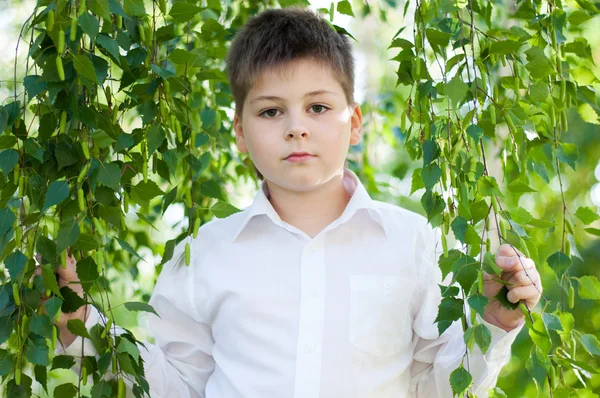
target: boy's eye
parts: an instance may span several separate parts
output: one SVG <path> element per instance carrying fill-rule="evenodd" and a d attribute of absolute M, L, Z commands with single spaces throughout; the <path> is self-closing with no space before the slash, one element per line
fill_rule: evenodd
<path fill-rule="evenodd" d="M 272 118 L 276 116 L 277 116 L 278 109 L 272 108 L 273 109 L 268 109 L 260 113 L 259 116 L 264 116 L 267 118 Z M 320 114 L 325 113 L 325 111 L 329 109 L 329 108 L 323 105 L 321 105 L 315 104 L 310 107 L 315 112 L 313 113 Z"/>

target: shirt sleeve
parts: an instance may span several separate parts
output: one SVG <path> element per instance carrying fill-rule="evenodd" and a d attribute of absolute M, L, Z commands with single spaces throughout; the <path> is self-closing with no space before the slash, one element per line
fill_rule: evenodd
<path fill-rule="evenodd" d="M 463 363 L 464 368 L 468 370 L 473 378 L 473 394 L 480 397 L 488 397 L 487 391 L 495 386 L 501 369 L 510 359 L 512 344 L 523 326 L 523 322 L 509 333 L 487 322 L 477 315 L 477 321 L 487 326 L 491 333 L 491 343 L 485 355 L 475 344 L 472 350 L 462 361 L 466 350 L 461 321 L 456 321 L 440 336 L 435 321 L 441 299 L 441 292 L 438 284 L 442 284 L 442 277 L 438 264 L 438 256 L 442 253 L 439 229 L 433 230 L 428 224 L 416 238 L 416 259 L 419 269 L 419 284 L 420 290 L 417 296 L 417 308 L 413 322 L 413 340 L 414 352 L 411 367 L 411 393 L 418 398 L 434 397 L 443 398 L 452 398 L 453 395 L 449 380 L 451 373 Z M 443 282 L 444 285 L 449 285 L 452 277 L 451 273 Z"/>
<path fill-rule="evenodd" d="M 147 329 L 155 340 L 155 344 L 143 342 L 144 346 L 138 345 L 144 364 L 145 375 L 150 387 L 150 396 L 154 398 L 177 397 L 204 398 L 206 384 L 214 369 L 214 360 L 212 356 L 212 349 L 214 342 L 210 326 L 202 320 L 195 305 L 194 294 L 194 245 L 192 244 L 192 261 L 190 266 L 186 266 L 183 259 L 185 241 L 176 246 L 172 259 L 166 263 L 159 277 L 153 294 L 149 302 L 159 315 L 147 314 Z M 77 337 L 66 349 L 58 348 L 56 353 L 74 356 L 76 361 L 74 370 L 79 371 L 82 356 L 98 356 L 91 339 Z M 88 330 L 97 323 L 106 325 L 106 318 L 94 307 L 90 305 L 90 314 L 85 324 Z M 127 397 L 133 397 L 131 381 L 126 379 Z M 117 325 L 115 335 L 121 334 L 125 331 Z M 108 378 L 115 377 L 108 369 Z"/>

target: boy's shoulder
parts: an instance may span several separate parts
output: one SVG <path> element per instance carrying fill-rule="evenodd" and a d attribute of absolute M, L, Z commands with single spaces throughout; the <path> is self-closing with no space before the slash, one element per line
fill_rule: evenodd
<path fill-rule="evenodd" d="M 426 217 L 414 211 L 392 203 L 376 200 L 372 200 L 383 219 L 388 222 L 392 222 L 395 225 L 400 225 L 403 229 L 409 228 L 416 229 L 414 230 L 425 228 L 431 228 Z"/>

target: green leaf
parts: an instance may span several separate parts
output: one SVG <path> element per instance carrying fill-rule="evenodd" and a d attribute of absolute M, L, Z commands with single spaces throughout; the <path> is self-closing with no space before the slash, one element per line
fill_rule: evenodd
<path fill-rule="evenodd" d="M 93 141 L 95 146 L 96 146 L 101 149 L 107 148 L 108 147 L 115 142 L 117 141 L 111 137 L 105 132 L 101 130 L 95 130 L 97 131 L 90 132 L 89 136 Z"/>
<path fill-rule="evenodd" d="M 126 302 L 124 305 L 127 310 L 132 311 L 140 311 L 152 313 L 159 317 L 160 318 L 159 314 L 157 313 L 153 307 L 149 304 L 141 302 Z"/>
<path fill-rule="evenodd" d="M 48 189 L 46 193 L 44 204 L 42 208 L 42 212 L 46 211 L 49 208 L 60 203 L 66 199 L 69 195 L 69 191 L 68 182 L 65 180 L 57 180 L 52 182 Z"/>
<path fill-rule="evenodd" d="M 474 295 L 473 295 L 468 298 L 468 302 L 469 306 L 477 312 L 482 318 L 484 317 L 485 309 L 488 303 L 488 299 L 487 297 L 480 294 L 476 294 Z"/>
<path fill-rule="evenodd" d="M 593 17 L 583 10 L 575 10 L 568 16 L 568 20 L 571 25 L 575 25 L 576 26 L 586 22 Z"/>
<path fill-rule="evenodd" d="M 421 176 L 424 186 L 426 190 L 431 190 L 440 179 L 441 177 L 441 169 L 436 163 L 432 163 L 425 167 L 421 171 Z"/>
<path fill-rule="evenodd" d="M 68 286 L 65 286 L 60 289 L 61 296 L 64 298 L 64 301 L 61 308 L 62 312 L 69 313 L 73 313 L 79 308 L 87 303 Z"/>
<path fill-rule="evenodd" d="M 438 324 L 438 331 L 440 335 L 455 321 L 461 318 L 463 311 L 463 300 L 453 297 L 446 297 L 442 299 L 442 300 L 438 308 L 438 313 L 436 318 L 434 322 Z"/>
<path fill-rule="evenodd" d="M 209 210 L 218 218 L 225 218 L 231 215 L 241 211 L 241 210 L 237 208 L 226 202 L 219 201 L 213 205 Z"/>
<path fill-rule="evenodd" d="M 76 267 L 76 271 L 82 286 L 85 291 L 88 292 L 96 281 L 98 280 L 100 276 L 97 264 L 91 256 L 89 256 L 77 262 Z"/>
<path fill-rule="evenodd" d="M 81 233 L 78 239 L 74 245 L 74 248 L 81 250 L 88 251 L 97 250 L 100 246 L 100 242 L 96 236 L 89 234 L 85 233 Z"/>
<path fill-rule="evenodd" d="M 442 273 L 442 280 L 444 280 L 448 274 L 452 271 L 452 266 L 456 263 L 458 259 L 466 255 L 460 251 L 456 249 L 451 249 L 448 253 L 448 257 L 445 258 L 442 253 L 438 260 L 439 267 Z"/>
<path fill-rule="evenodd" d="M 526 65 L 527 70 L 530 72 L 531 77 L 540 80 L 548 77 L 554 72 L 554 68 L 551 61 L 547 58 L 543 50 L 539 47 L 535 46 L 528 49 L 525 53 L 527 57 L 528 62 Z"/>
<path fill-rule="evenodd" d="M 457 280 L 465 292 L 469 292 L 474 282 L 476 281 L 479 268 L 479 262 L 472 257 L 466 255 L 461 257 L 452 265 L 453 278 L 453 282 Z"/>
<path fill-rule="evenodd" d="M 445 203 L 441 196 L 437 193 L 430 190 L 424 193 L 421 199 L 421 203 L 427 215 L 428 222 L 430 222 L 438 215 L 442 213 L 445 207 Z"/>
<path fill-rule="evenodd" d="M 558 251 L 550 256 L 547 260 L 548 265 L 555 271 L 556 275 L 560 277 L 572 264 L 572 259 L 560 251 Z"/>
<path fill-rule="evenodd" d="M 596 111 L 592 106 L 587 103 L 581 103 L 578 107 L 577 109 L 583 121 L 588 123 L 595 124 L 600 124 L 600 117 L 599 117 L 597 112 Z"/>
<path fill-rule="evenodd" d="M 496 181 L 494 177 L 490 176 L 483 176 L 477 181 L 479 194 L 485 197 L 486 196 L 493 196 L 504 197 L 499 189 Z"/>
<path fill-rule="evenodd" d="M 594 228 L 585 228 L 584 230 L 589 233 L 596 236 L 600 236 L 600 229 Z"/>
<path fill-rule="evenodd" d="M 57 250 L 59 253 L 76 242 L 80 234 L 80 229 L 78 223 L 76 219 L 66 219 L 61 222 L 57 240 Z"/>
<path fill-rule="evenodd" d="M 481 239 L 472 225 L 468 224 L 467 220 L 461 216 L 458 216 L 452 221 L 451 226 L 453 231 L 457 239 L 464 243 L 469 244 L 477 244 L 481 243 Z"/>
<path fill-rule="evenodd" d="M 411 183 L 411 189 L 410 193 L 411 195 L 419 189 L 424 188 L 423 180 L 422 179 L 421 174 L 422 168 L 417 168 L 413 170 L 413 171 Z"/>
<path fill-rule="evenodd" d="M 76 397 L 78 393 L 78 389 L 77 388 L 74 384 L 70 383 L 65 383 L 55 387 L 53 394 L 54 397 L 68 398 L 72 398 Z"/>
<path fill-rule="evenodd" d="M 110 384 L 105 380 L 99 380 L 101 381 L 95 383 L 91 390 L 91 398 L 101 398 L 103 397 L 110 398 L 112 392 Z"/>
<path fill-rule="evenodd" d="M 6 234 L 12 229 L 16 218 L 15 214 L 8 208 L 2 208 L 0 211 L 0 238 Z"/>
<path fill-rule="evenodd" d="M 124 7 L 123 7 L 126 14 L 130 16 L 145 16 L 146 13 L 143 0 L 124 0 Z"/>
<path fill-rule="evenodd" d="M 559 318 L 555 315 L 551 313 L 542 312 L 542 320 L 547 330 L 550 330 L 563 331 L 563 327 L 562 326 Z"/>
<path fill-rule="evenodd" d="M 213 180 L 209 180 L 202 183 L 200 187 L 200 191 L 202 195 L 207 197 L 214 198 L 224 201 L 224 199 L 221 190 L 220 185 L 217 181 Z"/>
<path fill-rule="evenodd" d="M 513 310 L 519 307 L 519 303 L 512 303 L 512 302 L 508 300 L 507 295 L 509 291 L 505 284 L 503 286 L 499 292 L 495 295 L 495 299 L 504 307 L 510 310 Z"/>
<path fill-rule="evenodd" d="M 5 177 L 9 175 L 9 174 L 15 167 L 19 160 L 19 154 L 16 150 L 12 149 L 8 149 L 0 152 L 0 168 Z"/>
<path fill-rule="evenodd" d="M 426 37 L 430 43 L 443 47 L 448 46 L 451 35 L 448 33 L 440 31 L 436 29 L 430 28 L 426 28 Z"/>
<path fill-rule="evenodd" d="M 132 255 L 144 261 L 142 257 L 136 252 L 130 244 L 123 240 L 119 238 L 115 237 L 115 238 L 121 246 L 124 249 Z"/>
<path fill-rule="evenodd" d="M 139 361 L 140 355 L 139 348 L 134 344 L 127 339 L 128 338 L 121 337 L 119 342 L 117 346 L 117 352 L 122 353 L 126 353 L 130 355 L 136 362 Z"/>
<path fill-rule="evenodd" d="M 75 335 L 87 338 L 91 338 L 85 326 L 84 322 L 79 319 L 72 319 L 67 322 L 67 327 L 69 331 Z"/>
<path fill-rule="evenodd" d="M 7 375 L 13 371 L 14 365 L 14 359 L 9 351 L 2 349 L 0 349 L 0 377 L 3 377 Z"/>
<path fill-rule="evenodd" d="M 595 75 L 593 71 L 586 67 L 581 65 L 571 69 L 571 73 L 575 82 L 579 85 L 591 85 L 597 83 L 599 79 Z"/>
<path fill-rule="evenodd" d="M 168 58 L 174 63 L 179 65 L 184 64 L 187 62 L 195 62 L 199 57 L 199 55 L 190 52 L 183 49 L 178 48 L 173 50 L 170 54 Z"/>
<path fill-rule="evenodd" d="M 584 346 L 589 354 L 596 356 L 600 356 L 600 344 L 596 336 L 590 334 L 586 334 L 582 336 L 581 337 L 581 342 Z"/>
<path fill-rule="evenodd" d="M 7 269 L 12 280 L 15 281 L 19 279 L 19 275 L 24 268 L 27 261 L 27 257 L 17 249 L 16 251 L 7 256 L 4 261 L 4 264 Z"/>
<path fill-rule="evenodd" d="M 115 191 L 119 191 L 120 187 L 121 169 L 118 164 L 112 163 L 99 163 L 99 171 L 98 178 L 100 183 L 114 190 Z"/>
<path fill-rule="evenodd" d="M 99 46 L 103 48 L 112 56 L 114 60 L 120 60 L 119 48 L 117 42 L 108 36 L 104 35 L 105 34 L 101 34 L 96 37 L 96 42 Z"/>
<path fill-rule="evenodd" d="M 482 138 L 484 132 L 482 128 L 476 125 L 472 124 L 466 129 L 467 134 L 470 136 L 477 142 Z"/>
<path fill-rule="evenodd" d="M 483 265 L 483 270 L 489 274 L 492 275 L 494 274 L 499 277 L 501 276 L 502 270 L 495 262 L 495 255 L 489 252 L 486 252 L 484 256 Z"/>
<path fill-rule="evenodd" d="M 193 4 L 182 2 L 175 2 L 170 10 L 169 14 L 175 21 L 180 23 L 184 23 L 190 20 L 202 10 L 202 8 L 197 6 Z"/>
<path fill-rule="evenodd" d="M 428 140 L 423 143 L 423 165 L 426 166 L 428 165 L 439 156 L 439 151 L 440 153 L 437 143 L 433 140 Z"/>
<path fill-rule="evenodd" d="M 595 276 L 586 275 L 581 277 L 578 279 L 579 283 L 579 296 L 584 299 L 593 300 L 600 300 L 600 283 Z"/>
<path fill-rule="evenodd" d="M 339 2 L 338 1 L 337 8 L 338 13 L 351 16 L 354 17 L 354 15 L 351 4 L 349 1 L 344 0 Z"/>
<path fill-rule="evenodd" d="M 576 169 L 576 162 L 579 156 L 579 152 L 577 146 L 573 144 L 567 143 L 561 143 L 559 150 L 557 155 L 558 159 L 567 164 L 574 170 Z"/>
<path fill-rule="evenodd" d="M 451 100 L 453 104 L 457 104 L 461 102 L 461 101 L 465 96 L 468 90 L 468 86 L 463 82 L 462 78 L 457 74 L 451 81 L 446 84 L 445 88 L 445 92 Z"/>
<path fill-rule="evenodd" d="M 492 54 L 496 53 L 499 54 L 508 54 L 517 53 L 519 49 L 524 43 L 519 41 L 511 40 L 502 40 L 493 42 L 490 46 L 489 53 Z"/>
<path fill-rule="evenodd" d="M 143 207 L 147 207 L 150 200 L 159 195 L 163 195 L 164 193 L 156 184 L 153 180 L 149 180 L 146 182 L 140 182 L 136 185 L 132 187 L 131 192 L 131 199 L 132 199 Z"/>
<path fill-rule="evenodd" d="M 538 191 L 534 189 L 527 184 L 519 180 L 515 180 L 513 181 L 507 185 L 508 190 L 515 193 L 536 192 Z"/>
<path fill-rule="evenodd" d="M 599 219 L 600 219 L 600 216 L 596 211 L 589 207 L 579 207 L 576 212 L 575 215 L 577 217 L 586 225 L 588 225 Z"/>
<path fill-rule="evenodd" d="M 482 353 L 486 353 L 491 343 L 491 333 L 487 326 L 483 324 L 477 324 L 473 329 L 474 336 L 475 342 L 481 349 Z"/>
<path fill-rule="evenodd" d="M 548 372 L 549 366 L 548 360 L 546 358 L 536 345 L 533 347 L 532 354 L 529 358 L 526 363 L 526 368 L 531 376 L 532 376 L 540 388 L 544 385 L 546 377 Z"/>
<path fill-rule="evenodd" d="M 58 369 L 70 369 L 75 366 L 75 361 L 73 357 L 69 355 L 58 355 L 53 358 L 52 363 L 51 370 Z"/>
<path fill-rule="evenodd" d="M 53 324 L 51 319 L 48 315 L 44 314 L 38 315 L 39 314 L 34 314 L 31 319 L 29 326 L 30 331 L 40 336 L 40 337 L 51 338 L 52 336 L 52 332 Z"/>
<path fill-rule="evenodd" d="M 51 264 L 44 264 L 40 267 L 42 267 L 42 274 L 44 285 L 46 289 L 50 289 L 55 295 L 62 297 L 56 278 L 56 275 Z M 50 306 L 56 305 L 56 301 L 50 301 L 54 298 L 50 298 L 46 303 Z M 60 300 L 59 307 L 62 303 L 62 299 L 57 298 Z M 50 312 L 47 307 L 47 311 L 50 315 Z M 54 309 L 54 306 L 49 308 Z M 47 303 L 50 302 L 50 304 Z"/>
<path fill-rule="evenodd" d="M 83 30 L 85 34 L 86 34 L 94 41 L 98 33 L 99 29 L 99 23 L 97 19 L 93 17 L 90 13 L 83 13 L 79 18 L 79 23 Z"/>
<path fill-rule="evenodd" d="M 32 340 L 32 343 L 28 345 L 26 352 L 26 356 L 29 361 L 30 362 L 37 365 L 47 366 L 50 365 L 49 355 L 49 351 L 45 339 L 41 338 Z"/>
<path fill-rule="evenodd" d="M 44 303 L 44 307 L 48 316 L 52 318 L 56 315 L 56 314 L 61 308 L 63 301 L 62 299 L 56 296 L 52 296 Z"/>
<path fill-rule="evenodd" d="M 92 1 L 88 1 L 90 10 L 101 17 L 106 20 L 110 20 L 111 18 L 111 13 L 110 15 L 108 0 L 90 0 Z"/>
<path fill-rule="evenodd" d="M 98 83 L 94 67 L 91 61 L 87 55 L 77 55 L 73 57 L 73 64 L 78 74 L 82 77 L 94 83 Z"/>
<path fill-rule="evenodd" d="M 392 42 L 388 48 L 388 49 L 393 48 L 397 48 L 410 49 L 410 48 L 414 47 L 413 43 L 405 39 L 401 38 L 395 38 Z"/>
<path fill-rule="evenodd" d="M 461 365 L 451 373 L 450 378 L 450 384 L 454 395 L 462 396 L 465 392 L 472 384 L 472 377 L 470 373 Z"/>

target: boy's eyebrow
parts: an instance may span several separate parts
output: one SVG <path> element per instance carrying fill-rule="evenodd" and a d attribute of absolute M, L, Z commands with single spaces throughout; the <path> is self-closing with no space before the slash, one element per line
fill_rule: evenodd
<path fill-rule="evenodd" d="M 327 93 L 335 95 L 341 95 L 341 94 L 334 92 L 326 90 L 317 90 L 304 94 L 304 98 L 318 95 Z M 271 100 L 275 101 L 278 100 L 282 100 L 283 98 L 275 96 L 260 96 L 250 101 L 250 103 L 257 102 L 263 100 Z"/>

